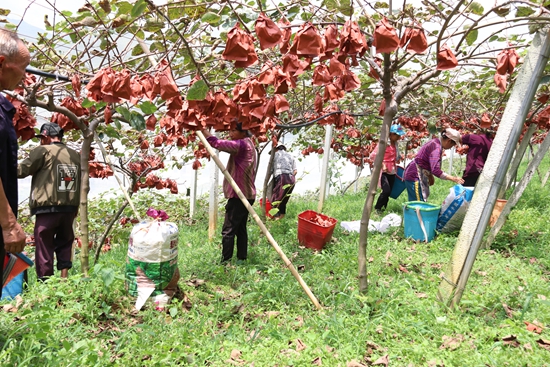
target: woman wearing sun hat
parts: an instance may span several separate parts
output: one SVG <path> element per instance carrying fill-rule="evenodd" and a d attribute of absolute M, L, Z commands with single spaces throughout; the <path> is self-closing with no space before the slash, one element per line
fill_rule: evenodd
<path fill-rule="evenodd" d="M 444 180 L 449 180 L 461 185 L 465 182 L 462 178 L 449 175 L 445 173 L 441 170 L 441 162 L 444 149 L 449 149 L 458 144 L 460 144 L 461 136 L 457 130 L 450 128 L 446 128 L 441 133 L 440 137 L 432 139 L 421 147 L 413 161 L 410 162 L 405 170 L 404 177 L 406 187 L 409 201 L 427 201 L 430 193 L 429 186 L 433 185 L 434 181 L 433 175 Z"/>
<path fill-rule="evenodd" d="M 398 151 L 398 142 L 405 133 L 404 129 L 399 124 L 395 124 L 390 127 L 389 142 L 386 148 L 384 156 L 379 184 L 382 190 L 375 205 L 375 209 L 378 213 L 385 209 L 388 203 L 391 192 L 394 185 L 397 169 L 397 164 L 400 159 L 400 155 Z M 374 149 L 370 156 L 371 160 L 374 160 L 378 151 L 378 144 Z"/>

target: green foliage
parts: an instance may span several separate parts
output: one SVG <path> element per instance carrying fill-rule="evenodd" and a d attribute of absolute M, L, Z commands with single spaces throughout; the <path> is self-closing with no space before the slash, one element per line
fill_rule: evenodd
<path fill-rule="evenodd" d="M 187 95 L 187 100 L 204 100 L 208 91 L 208 87 L 206 83 L 202 80 L 197 80 L 189 89 Z"/>
<path fill-rule="evenodd" d="M 201 18 L 201 21 L 205 22 L 213 26 L 218 25 L 220 22 L 221 18 L 218 14 L 210 12 L 206 12 Z"/>
<path fill-rule="evenodd" d="M 532 8 L 525 6 L 518 6 L 517 9 L 516 13 L 516 17 L 527 17 L 535 13 L 535 12 Z"/>
<path fill-rule="evenodd" d="M 471 12 L 476 15 L 483 15 L 485 10 L 484 10 L 483 6 L 479 3 L 474 1 L 468 5 L 467 11 L 470 12 Z"/>
<path fill-rule="evenodd" d="M 131 17 L 135 18 L 141 16 L 147 7 L 147 4 L 145 0 L 137 0 L 132 8 L 130 13 Z"/>

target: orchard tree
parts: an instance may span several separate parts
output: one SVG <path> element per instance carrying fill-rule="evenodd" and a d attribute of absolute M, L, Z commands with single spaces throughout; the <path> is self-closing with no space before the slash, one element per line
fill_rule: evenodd
<path fill-rule="evenodd" d="M 545 25 L 547 10 L 537 2 L 517 1 L 497 1 L 489 6 L 473 1 L 402 2 L 400 10 L 392 2 L 342 1 L 231 2 L 171 1 L 162 5 L 150 0 L 124 1 L 86 1 L 76 13 L 56 9 L 56 19 L 30 48 L 34 56 L 31 65 L 44 71 L 68 76 L 69 80 L 40 78 L 29 82 L 17 98 L 31 108 L 44 108 L 54 113 L 52 118 L 69 130 L 79 131 L 82 142 L 82 168 L 86 178 L 93 137 L 100 134 L 106 142 L 117 141 L 133 153 L 137 142 L 143 155 L 155 154 L 155 148 L 141 143 L 151 140 L 157 148 L 168 146 L 181 148 L 183 156 L 190 157 L 189 150 L 193 150 L 196 169 L 207 154 L 196 139 L 195 131 L 204 128 L 228 131 L 238 119 L 253 132 L 259 144 L 276 145 L 281 129 L 301 127 L 299 137 L 314 142 L 322 138 L 307 124 L 332 125 L 337 129 L 332 149 L 342 151 L 354 164 L 363 164 L 369 152 L 368 141 L 378 139 L 380 150 L 374 163 L 372 177 L 378 177 L 390 125 L 397 117 L 419 139 L 429 135 L 428 126 L 431 118 L 461 110 L 464 116 L 495 115 L 489 99 L 500 98 L 505 104 L 506 84 L 513 81 L 514 58 L 530 41 L 528 32 Z M 360 289 L 367 290 L 366 264 L 367 225 L 377 184 L 376 180 L 371 180 L 363 212 L 358 256 Z M 84 178 L 81 220 L 83 239 L 83 271 L 87 270 L 86 196 L 88 188 Z M 130 162 L 132 154 L 119 150 L 124 162 Z M 467 85 L 475 80 L 484 87 L 473 90 Z"/>

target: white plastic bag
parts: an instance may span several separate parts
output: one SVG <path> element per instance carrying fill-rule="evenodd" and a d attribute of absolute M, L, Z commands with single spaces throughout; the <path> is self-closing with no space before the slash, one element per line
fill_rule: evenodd
<path fill-rule="evenodd" d="M 447 233 L 457 231 L 461 228 L 465 215 L 468 209 L 473 196 L 473 187 L 465 187 L 459 184 L 457 184 L 451 188 L 449 193 L 445 200 L 442 203 L 438 220 L 436 230 L 442 233 Z"/>

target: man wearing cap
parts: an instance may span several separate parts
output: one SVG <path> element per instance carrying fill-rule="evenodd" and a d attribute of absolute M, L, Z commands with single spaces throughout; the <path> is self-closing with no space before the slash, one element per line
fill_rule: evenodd
<path fill-rule="evenodd" d="M 13 118 L 16 112 L 15 107 L 0 92 L 0 225 L 2 232 L 0 236 L 0 269 L 3 269 L 5 252 L 18 253 L 24 249 L 25 243 L 25 233 L 17 222 L 18 199 L 17 172 L 17 138 L 13 123 Z M 27 48 L 14 32 L 0 28 L 0 90 L 13 90 L 18 86 L 25 75 L 25 70 L 30 61 L 30 55 Z M 2 292 L 3 272 L 0 271 L 0 297 Z"/>
<path fill-rule="evenodd" d="M 401 125 L 397 124 L 393 124 L 390 129 L 389 138 L 389 143 L 386 148 L 384 156 L 379 184 L 382 190 L 375 205 L 375 211 L 380 212 L 386 208 L 394 184 L 397 171 L 397 164 L 400 159 L 400 155 L 398 149 L 398 142 L 405 133 L 405 132 Z M 373 150 L 369 158 L 374 161 L 375 158 L 378 151 L 378 144 Z"/>
<path fill-rule="evenodd" d="M 72 247 L 74 240 L 73 222 L 77 214 L 80 200 L 80 184 L 81 180 L 80 153 L 62 144 L 63 130 L 56 123 L 46 123 L 41 126 L 39 136 L 41 145 L 31 151 L 29 157 L 19 164 L 16 177 L 22 178 L 32 175 L 31 194 L 29 201 L 31 215 L 36 215 L 34 233 L 36 249 L 36 268 L 38 280 L 42 280 L 54 274 L 54 252 L 57 259 L 57 269 L 61 271 L 61 277 L 66 277 L 72 265 Z"/>
<path fill-rule="evenodd" d="M 274 216 L 275 220 L 282 219 L 286 214 L 286 206 L 288 202 L 295 185 L 295 176 L 297 172 L 295 159 L 291 154 L 286 151 L 286 147 L 281 144 L 277 146 L 273 163 L 273 168 L 274 186 L 271 200 L 274 207 L 278 209 L 278 211 Z"/>
<path fill-rule="evenodd" d="M 202 132 L 207 139 L 211 146 L 221 151 L 229 153 L 230 155 L 227 165 L 227 170 L 239 188 L 242 193 L 251 205 L 255 202 L 256 192 L 254 181 L 256 174 L 257 157 L 254 144 L 249 136 L 249 132 L 243 128 L 242 123 L 238 122 L 229 132 L 229 140 L 223 140 L 211 135 L 209 131 L 203 129 Z M 222 232 L 222 256 L 221 263 L 227 263 L 233 256 L 236 236 L 237 240 L 237 259 L 242 261 L 247 259 L 248 239 L 247 228 L 248 210 L 232 187 L 227 179 L 224 178 L 223 185 L 224 196 L 228 200 L 225 208 L 226 212 Z"/>
<path fill-rule="evenodd" d="M 449 180 L 459 184 L 465 183 L 462 178 L 449 175 L 445 173 L 441 170 L 441 163 L 443 150 L 451 148 L 460 143 L 460 133 L 456 130 L 451 128 L 447 128 L 441 132 L 441 137 L 432 139 L 421 147 L 413 161 L 409 163 L 404 173 L 404 178 L 409 201 L 427 201 L 430 193 L 429 186 L 433 185 L 434 181 L 434 176 L 444 180 Z"/>

